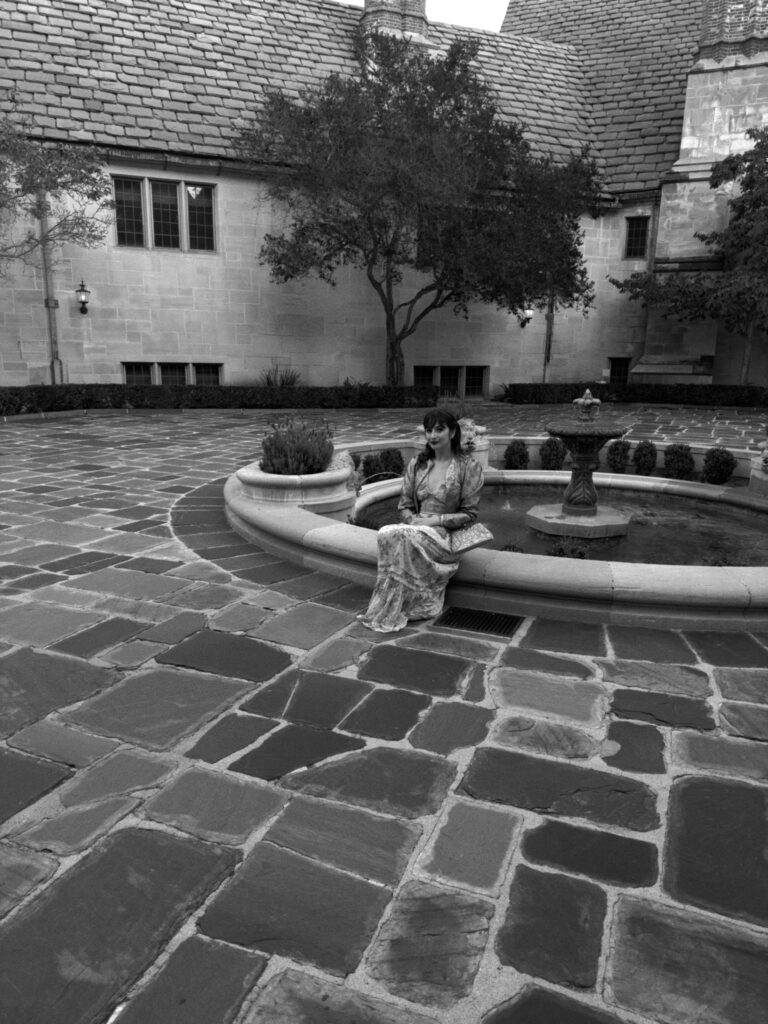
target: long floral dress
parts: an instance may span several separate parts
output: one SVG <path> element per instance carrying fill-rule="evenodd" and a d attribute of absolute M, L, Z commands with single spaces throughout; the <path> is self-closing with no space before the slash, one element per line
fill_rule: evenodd
<path fill-rule="evenodd" d="M 399 509 L 403 523 L 383 526 L 378 532 L 378 566 L 377 579 L 367 611 L 358 617 L 365 626 L 378 632 L 393 632 L 403 629 L 409 620 L 432 618 L 442 611 L 447 584 L 459 567 L 449 543 L 449 531 L 476 521 L 484 471 L 472 456 L 453 456 L 447 469 L 444 482 L 433 490 L 430 485 L 430 471 L 435 463 L 420 464 L 416 458 L 412 459 L 405 471 Z M 409 523 L 418 514 L 444 516 L 444 527 L 433 527 Z"/>

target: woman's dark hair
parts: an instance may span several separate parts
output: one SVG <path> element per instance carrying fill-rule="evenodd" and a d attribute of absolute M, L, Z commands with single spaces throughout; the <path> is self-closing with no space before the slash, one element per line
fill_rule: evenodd
<path fill-rule="evenodd" d="M 451 449 L 454 456 L 461 455 L 461 428 L 456 418 L 448 410 L 436 408 L 427 412 L 423 420 L 423 425 L 426 432 L 434 426 L 447 427 L 451 431 L 455 431 L 451 439 Z M 427 444 L 417 457 L 418 464 L 423 464 L 434 459 L 434 453 L 431 447 Z"/>

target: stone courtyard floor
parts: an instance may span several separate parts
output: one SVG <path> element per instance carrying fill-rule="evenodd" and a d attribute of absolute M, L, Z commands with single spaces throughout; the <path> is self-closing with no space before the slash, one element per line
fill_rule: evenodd
<path fill-rule="evenodd" d="M 296 567 L 245 543 L 227 527 L 221 493 L 223 478 L 254 457 L 273 412 L 189 412 L 18 419 L 0 427 L 0 1020 L 9 1024 L 691 1024 L 761 1024 L 768 1012 L 768 634 L 637 628 L 526 618 L 511 638 L 423 625 L 380 638 L 355 623 L 369 592 L 342 579 Z M 618 407 L 636 437 L 707 440 L 754 449 L 765 436 L 765 418 L 754 411 Z M 421 416 L 413 411 L 329 413 L 340 441 L 411 435 Z M 490 405 L 478 417 L 492 432 L 539 430 L 553 409 Z"/>

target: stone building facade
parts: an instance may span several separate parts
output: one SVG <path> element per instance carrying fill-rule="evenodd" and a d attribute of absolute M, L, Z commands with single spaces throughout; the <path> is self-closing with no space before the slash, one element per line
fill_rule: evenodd
<path fill-rule="evenodd" d="M 740 343 L 713 324 L 681 326 L 653 316 L 622 298 L 607 281 L 650 266 L 660 270 L 699 266 L 702 253 L 693 233 L 723 222 L 727 196 L 713 193 L 706 183 L 711 162 L 746 145 L 745 128 L 768 122 L 768 4 L 746 0 L 510 0 L 501 32 L 477 32 L 427 21 L 424 0 L 366 0 L 363 9 L 330 0 L 105 0 L 92 7 L 66 0 L 31 5 L 20 0 L 0 0 L 0 101 L 30 118 L 40 138 L 95 143 L 105 149 L 118 205 L 106 243 L 96 251 L 65 247 L 48 283 L 58 307 L 46 309 L 41 270 L 13 266 L 0 294 L 0 385 L 56 380 L 254 383 L 266 369 L 291 368 L 312 385 L 384 378 L 383 318 L 380 303 L 362 274 L 343 270 L 337 289 L 312 281 L 276 285 L 257 259 L 264 236 L 286 216 L 269 200 L 270 167 L 258 175 L 244 172 L 232 144 L 266 86 L 298 91 L 331 71 L 353 71 L 352 37 L 361 17 L 368 27 L 408 33 L 419 44 L 443 50 L 455 37 L 475 34 L 480 42 L 479 62 L 507 115 L 522 121 L 534 149 L 559 154 L 589 143 L 601 163 L 610 200 L 600 218 L 583 218 L 585 254 L 597 294 L 590 315 L 557 310 L 550 322 L 538 312 L 527 326 L 490 306 L 474 305 L 467 320 L 444 310 L 427 318 L 405 346 L 407 381 L 435 380 L 448 392 L 487 397 L 508 381 L 643 379 L 729 382 L 738 379 Z M 87 315 L 82 315 L 74 291 L 82 279 L 90 291 Z M 760 357 L 754 371 L 764 383 L 767 367 Z"/>

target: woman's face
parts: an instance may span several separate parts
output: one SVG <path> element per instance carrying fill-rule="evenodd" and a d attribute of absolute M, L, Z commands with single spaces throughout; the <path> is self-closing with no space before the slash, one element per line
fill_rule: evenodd
<path fill-rule="evenodd" d="M 450 430 L 448 426 L 435 423 L 433 426 L 426 428 L 426 440 L 430 447 L 436 452 L 442 452 L 450 449 L 451 445 L 451 440 L 455 433 L 455 430 Z"/>

